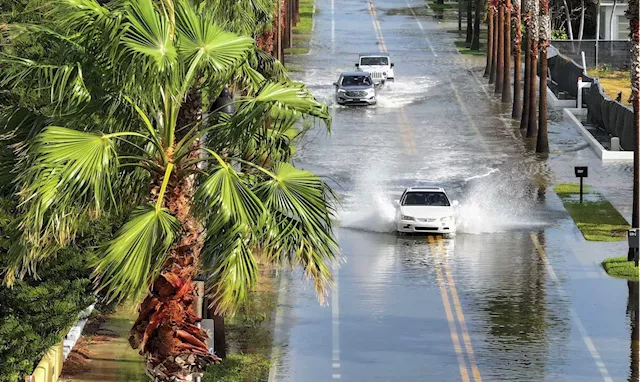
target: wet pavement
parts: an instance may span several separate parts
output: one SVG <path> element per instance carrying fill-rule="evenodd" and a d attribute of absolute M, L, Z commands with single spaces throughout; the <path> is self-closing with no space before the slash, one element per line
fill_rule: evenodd
<path fill-rule="evenodd" d="M 637 285 L 609 278 L 598 264 L 606 257 L 626 254 L 626 243 L 589 243 L 584 240 L 553 191 L 553 184 L 573 181 L 574 165 L 590 165 L 590 178 L 586 181 L 607 197 L 625 217 L 631 216 L 631 163 L 602 164 L 576 130 L 562 120 L 560 111 L 550 112 L 551 156 L 539 159 L 509 117 L 509 108 L 496 101 L 482 74 L 485 58 L 459 55 L 454 47 L 454 23 L 432 17 L 418 0 L 318 0 L 310 54 L 288 58 L 301 72 L 296 74 L 320 100 L 329 104 L 333 117 L 331 136 L 315 127 L 299 146 L 296 164 L 324 176 L 341 197 L 339 238 L 344 262 L 335 271 L 336 285 L 326 306 L 319 305 L 312 287 L 297 272 L 283 279 L 277 316 L 272 381 L 621 381 L 638 381 L 637 354 Z M 452 239 L 399 237 L 392 233 L 394 213 L 393 203 L 407 186 L 436 185 L 444 186 L 452 199 L 458 200 L 458 234 Z M 352 71 L 359 52 L 388 51 L 395 65 L 396 82 L 384 84 L 375 107 L 343 107 L 335 104 L 332 84 L 342 71 Z"/>

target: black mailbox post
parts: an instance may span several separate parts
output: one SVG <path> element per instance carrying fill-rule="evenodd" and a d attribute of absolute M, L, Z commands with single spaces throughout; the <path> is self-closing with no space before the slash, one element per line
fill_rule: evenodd
<path fill-rule="evenodd" d="M 583 178 L 589 177 L 588 176 L 588 167 L 586 166 L 576 166 L 575 169 L 575 176 L 580 178 L 580 203 L 582 203 L 583 199 Z"/>
<path fill-rule="evenodd" d="M 639 258 L 639 238 L 640 230 L 637 228 L 633 228 L 629 230 L 628 231 L 628 239 L 629 247 L 632 252 L 634 255 L 634 260 L 636 268 L 638 266 Z"/>

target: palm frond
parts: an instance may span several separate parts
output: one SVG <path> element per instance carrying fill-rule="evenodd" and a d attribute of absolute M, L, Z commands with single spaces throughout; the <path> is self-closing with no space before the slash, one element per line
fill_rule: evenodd
<path fill-rule="evenodd" d="M 94 271 L 98 291 L 104 291 L 108 300 L 121 300 L 131 297 L 137 300 L 143 295 L 147 293 L 151 282 L 156 278 L 163 266 L 169 249 L 179 233 L 180 225 L 176 218 L 163 208 L 157 210 L 154 206 L 146 205 L 139 207 L 134 211 L 130 220 L 120 229 L 116 235 L 104 248 L 104 255 L 98 262 Z"/>

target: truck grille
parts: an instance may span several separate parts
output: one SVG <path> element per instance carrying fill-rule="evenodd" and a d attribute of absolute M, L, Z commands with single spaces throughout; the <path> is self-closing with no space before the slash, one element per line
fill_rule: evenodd
<path fill-rule="evenodd" d="M 367 96 L 367 92 L 365 91 L 347 91 L 346 94 L 349 97 L 365 97 Z"/>
<path fill-rule="evenodd" d="M 373 79 L 380 79 L 384 78 L 384 75 L 380 72 L 374 72 L 370 74 Z"/>

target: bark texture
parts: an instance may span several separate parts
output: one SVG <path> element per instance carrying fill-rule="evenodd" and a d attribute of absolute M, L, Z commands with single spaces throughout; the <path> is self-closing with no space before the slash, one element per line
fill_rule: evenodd
<path fill-rule="evenodd" d="M 503 53 L 504 55 L 504 66 L 502 87 L 501 91 L 502 95 L 501 99 L 503 103 L 512 103 L 511 86 L 511 74 L 510 70 L 511 64 L 511 21 L 510 23 L 511 15 L 511 0 L 504 0 L 504 49 Z"/>
<path fill-rule="evenodd" d="M 492 45 L 492 63 L 489 81 L 490 84 L 494 84 L 496 80 L 497 76 L 497 70 L 498 62 L 497 58 L 498 54 L 498 19 L 497 0 L 492 0 L 491 5 L 493 12 L 493 16 Z"/>
<path fill-rule="evenodd" d="M 629 22 L 631 45 L 631 55 L 632 61 L 630 71 L 632 92 L 631 93 L 631 99 L 634 115 L 634 151 L 633 174 L 633 194 L 632 217 L 632 227 L 639 228 L 640 224 L 640 125 L 640 95 L 639 91 L 640 87 L 640 28 L 639 17 L 640 9 L 638 0 L 629 0 L 627 15 Z M 630 250 L 628 256 L 630 261 L 633 255 Z"/>
<path fill-rule="evenodd" d="M 522 113 L 521 88 L 521 44 L 522 36 L 520 10 L 520 0 L 512 0 L 512 13 L 514 29 L 513 51 L 514 63 L 514 78 L 513 97 L 512 118 L 520 118 Z"/>
<path fill-rule="evenodd" d="M 551 34 L 551 26 L 549 14 L 549 5 L 548 0 L 541 0 L 540 4 L 539 33 L 540 65 L 540 88 L 539 95 L 540 99 L 539 106 L 539 115 L 538 130 L 536 148 L 536 153 L 549 153 L 548 134 L 547 101 L 547 94 L 546 90 L 547 84 L 547 51 Z"/>
<path fill-rule="evenodd" d="M 502 0 L 498 0 L 498 34 L 497 42 L 498 40 L 497 61 L 497 68 L 495 86 L 495 93 L 502 93 L 502 84 L 504 77 L 504 3 Z"/>
<path fill-rule="evenodd" d="M 492 71 L 493 49 L 493 34 L 494 24 L 493 26 L 494 10 L 490 0 L 488 7 L 488 15 L 487 19 L 488 23 L 487 46 L 487 57 L 484 75 L 484 77 L 490 77 Z"/>

